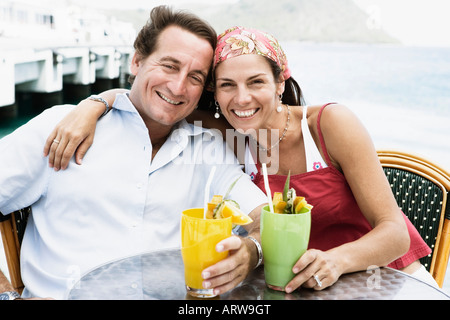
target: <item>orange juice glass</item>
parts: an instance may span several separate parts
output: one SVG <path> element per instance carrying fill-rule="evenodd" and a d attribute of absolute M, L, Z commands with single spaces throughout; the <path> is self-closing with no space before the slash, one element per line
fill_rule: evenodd
<path fill-rule="evenodd" d="M 185 272 L 185 280 L 187 292 L 192 296 L 203 298 L 210 298 L 215 296 L 212 289 L 207 289 L 203 288 L 202 283 L 203 279 L 201 274 L 204 269 L 220 261 L 228 256 L 228 251 L 222 252 L 218 252 L 214 249 L 217 243 L 231 236 L 232 223 L 230 217 L 222 219 L 203 219 L 203 208 L 195 208 L 183 211 L 181 222 L 181 249 Z"/>

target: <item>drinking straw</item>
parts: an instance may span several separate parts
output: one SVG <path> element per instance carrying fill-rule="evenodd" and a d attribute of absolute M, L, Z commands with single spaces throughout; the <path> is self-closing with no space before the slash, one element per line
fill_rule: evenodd
<path fill-rule="evenodd" d="M 216 170 L 216 166 L 213 166 L 210 172 L 206 185 L 205 189 L 204 204 L 204 217 L 202 218 L 206 219 L 207 207 L 207 205 L 209 201 L 210 186 L 214 175 Z"/>
<path fill-rule="evenodd" d="M 271 213 L 274 213 L 272 199 L 271 195 L 271 191 L 269 185 L 267 172 L 266 163 L 262 163 L 262 168 L 263 172 L 264 182 L 266 192 L 269 204 L 269 208 Z"/>

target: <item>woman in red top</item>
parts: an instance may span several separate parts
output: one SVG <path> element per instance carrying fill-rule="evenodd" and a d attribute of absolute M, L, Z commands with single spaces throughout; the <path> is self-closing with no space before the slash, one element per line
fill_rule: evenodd
<path fill-rule="evenodd" d="M 219 36 L 214 60 L 216 118 L 220 116 L 219 109 L 230 125 L 252 137 L 245 146 L 246 170 L 253 178 L 255 183 L 264 190 L 259 163 L 270 162 L 269 173 L 270 190 L 282 190 L 287 174 L 291 173 L 291 185 L 314 206 L 309 249 L 292 268 L 296 276 L 285 288 L 288 293 L 302 285 L 319 290 L 334 284 L 342 274 L 366 269 L 370 266 L 389 266 L 411 273 L 423 268 L 418 260 L 431 251 L 407 218 L 399 209 L 378 159 L 376 151 L 368 133 L 361 123 L 349 109 L 342 105 L 332 104 L 307 107 L 303 105 L 300 88 L 291 75 L 284 52 L 273 37 L 260 31 L 234 27 Z M 86 151 L 94 133 L 93 128 L 82 129 L 81 138 L 73 138 L 77 130 L 63 130 L 60 124 L 47 141 L 46 152 L 51 151 L 50 160 L 60 166 L 66 166 L 76 146 L 86 137 L 78 154 L 78 162 Z M 90 107 L 77 110 L 62 122 L 73 128 L 91 123 L 104 111 L 104 105 L 91 101 L 83 101 Z M 65 160 L 61 163 L 63 147 L 55 154 L 55 147 L 51 147 L 51 141 L 63 134 L 72 146 L 66 149 Z M 280 137 L 275 140 L 265 132 L 279 129 Z M 210 113 L 202 119 L 204 124 L 214 120 Z M 114 100 L 114 94 L 107 94 L 103 97 L 110 102 Z M 215 288 L 215 280 L 211 279 L 211 285 Z M 221 126 L 214 122 L 213 127 Z"/>

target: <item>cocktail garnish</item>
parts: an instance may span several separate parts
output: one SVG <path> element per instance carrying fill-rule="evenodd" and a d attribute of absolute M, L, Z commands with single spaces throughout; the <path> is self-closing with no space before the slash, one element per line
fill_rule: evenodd
<path fill-rule="evenodd" d="M 286 214 L 297 214 L 306 212 L 314 207 L 308 203 L 304 197 L 297 196 L 294 188 L 289 188 L 290 184 L 290 170 L 289 172 L 284 186 L 283 193 L 279 192 L 274 192 L 273 201 L 273 207 L 275 213 Z"/>
<path fill-rule="evenodd" d="M 239 204 L 234 200 L 228 198 L 231 191 L 241 176 L 239 176 L 230 186 L 227 191 L 224 197 L 220 195 L 214 195 L 211 200 L 207 205 L 207 209 L 206 218 L 213 219 L 220 219 L 224 218 L 231 217 L 233 224 L 238 225 L 243 225 L 251 223 L 253 221 L 250 217 L 240 210 Z"/>

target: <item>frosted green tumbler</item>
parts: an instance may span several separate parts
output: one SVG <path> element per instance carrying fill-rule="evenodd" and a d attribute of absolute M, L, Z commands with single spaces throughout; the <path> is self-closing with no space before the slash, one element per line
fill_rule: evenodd
<path fill-rule="evenodd" d="M 293 279 L 294 275 L 292 269 L 295 264 L 307 249 L 309 241 L 311 224 L 311 210 L 307 209 L 304 213 L 294 214 L 288 214 L 270 213 L 269 206 L 265 206 L 262 210 L 261 219 L 261 242 L 264 259 L 264 265 L 265 281 L 267 286 L 272 289 L 280 291 L 284 291 L 285 286 Z"/>

